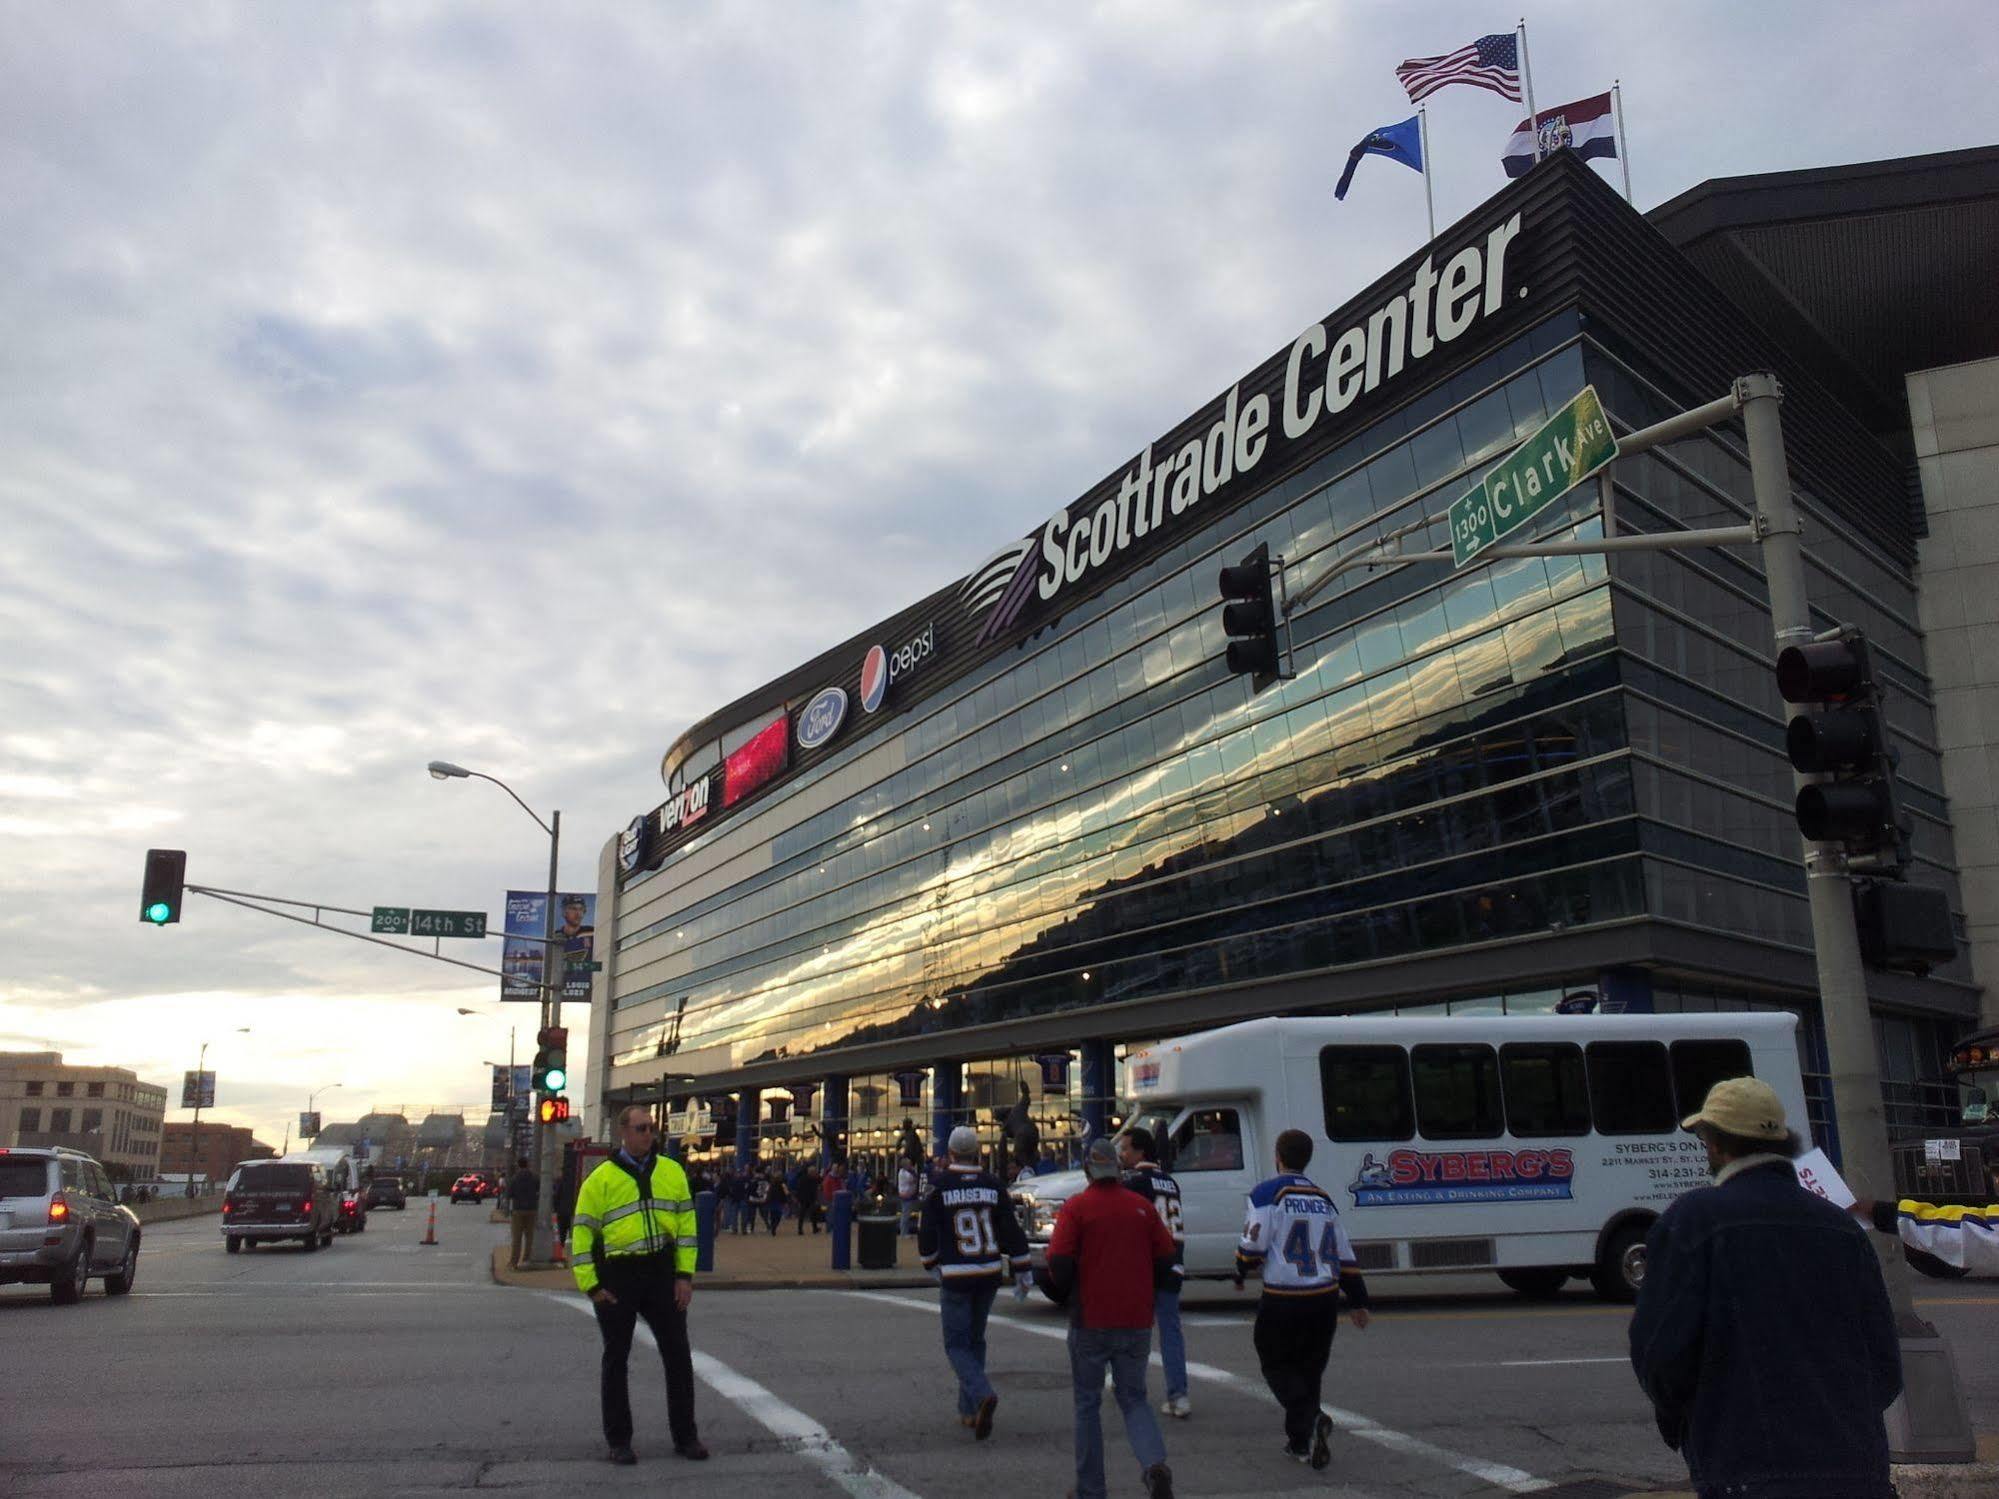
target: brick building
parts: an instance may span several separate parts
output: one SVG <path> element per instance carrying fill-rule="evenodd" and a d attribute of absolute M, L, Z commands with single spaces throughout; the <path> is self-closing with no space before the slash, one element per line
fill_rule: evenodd
<path fill-rule="evenodd" d="M 273 1148 L 256 1140 L 250 1129 L 213 1122 L 200 1123 L 198 1142 L 193 1122 L 176 1122 L 166 1125 L 160 1164 L 161 1172 L 170 1175 L 189 1172 L 210 1181 L 221 1181 L 242 1161 L 275 1157 L 277 1153 Z"/>

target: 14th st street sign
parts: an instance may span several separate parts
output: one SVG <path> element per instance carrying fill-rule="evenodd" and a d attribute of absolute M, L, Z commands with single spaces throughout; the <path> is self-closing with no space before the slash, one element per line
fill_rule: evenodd
<path fill-rule="evenodd" d="M 1512 533 L 1618 456 L 1617 443 L 1594 387 L 1588 385 L 1490 473 L 1479 486 L 1452 503 L 1449 512 L 1454 567 L 1462 568 L 1482 551 Z"/>

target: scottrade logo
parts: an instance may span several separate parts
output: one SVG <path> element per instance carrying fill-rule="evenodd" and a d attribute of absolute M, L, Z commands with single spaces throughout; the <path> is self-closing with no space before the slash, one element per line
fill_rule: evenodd
<path fill-rule="evenodd" d="M 864 712 L 871 714 L 879 708 L 885 697 L 889 681 L 887 654 L 879 644 L 871 647 L 864 659 L 860 681 L 860 699 Z"/>
<path fill-rule="evenodd" d="M 844 688 L 828 687 L 816 695 L 799 714 L 796 733 L 799 746 L 806 751 L 819 748 L 831 740 L 844 722 L 848 700 Z"/>
<path fill-rule="evenodd" d="M 1349 1190 L 1357 1207 L 1496 1201 L 1562 1200 L 1571 1198 L 1575 1159 L 1570 1149 L 1483 1150 L 1432 1152 L 1403 1149 L 1391 1151 L 1385 1164 L 1368 1151 Z"/>

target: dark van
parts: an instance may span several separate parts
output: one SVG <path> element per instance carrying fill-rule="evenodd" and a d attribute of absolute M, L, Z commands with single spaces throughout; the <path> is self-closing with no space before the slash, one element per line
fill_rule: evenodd
<path fill-rule="evenodd" d="M 309 1252 L 330 1244 L 338 1222 L 341 1194 L 321 1165 L 291 1161 L 252 1161 L 239 1166 L 229 1182 L 223 1204 L 222 1231 L 227 1251 L 234 1254 L 245 1246 L 282 1239 L 298 1239 Z"/>

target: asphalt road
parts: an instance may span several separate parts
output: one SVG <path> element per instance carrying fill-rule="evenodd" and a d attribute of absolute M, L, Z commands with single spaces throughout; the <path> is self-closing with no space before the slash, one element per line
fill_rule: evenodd
<path fill-rule="evenodd" d="M 43 1288 L 0 1287 L 0 1492 L 21 1495 L 229 1496 L 434 1494 L 469 1489 L 566 1494 L 673 1491 L 677 1496 L 848 1495 L 895 1499 L 1060 1495 L 1070 1483 L 1070 1399 L 1060 1313 L 1038 1299 L 1019 1309 L 1003 1293 L 990 1337 L 990 1368 L 1002 1396 L 995 1438 L 979 1445 L 955 1421 L 932 1295 L 922 1291 L 697 1292 L 695 1320 L 701 1430 L 715 1457 L 699 1466 L 670 1455 L 657 1361 L 646 1346 L 633 1350 L 638 1468 L 604 1464 L 596 1401 L 597 1337 L 579 1298 L 494 1286 L 488 1249 L 503 1233 L 482 1207 L 438 1205 L 440 1247 L 421 1247 L 425 1210 L 372 1214 L 367 1232 L 310 1255 L 289 1244 L 225 1257 L 214 1218 L 151 1227 L 132 1296 L 107 1298 L 95 1284 L 81 1307 L 53 1308 Z M 1685 1472 L 1659 1445 L 1622 1356 L 1626 1313 L 1575 1293 L 1547 1306 L 1526 1305 L 1481 1276 L 1382 1285 L 1384 1312 L 1364 1334 L 1341 1328 L 1325 1393 L 1340 1423 L 1332 1469 L 1317 1475 L 1280 1457 L 1277 1411 L 1257 1379 L 1247 1316 L 1254 1297 L 1202 1286 L 1187 1298 L 1194 1418 L 1164 1425 L 1179 1492 L 1192 1495 L 1473 1495 L 1536 1492 L 1588 1475 L 1614 1475 L 1637 1487 L 1678 1488 Z M 1999 1428 L 1999 1286 L 1922 1283 L 1923 1310 L 1954 1341 L 1979 1430 Z M 1107 1447 L 1113 1494 L 1139 1492 L 1108 1398 Z"/>

